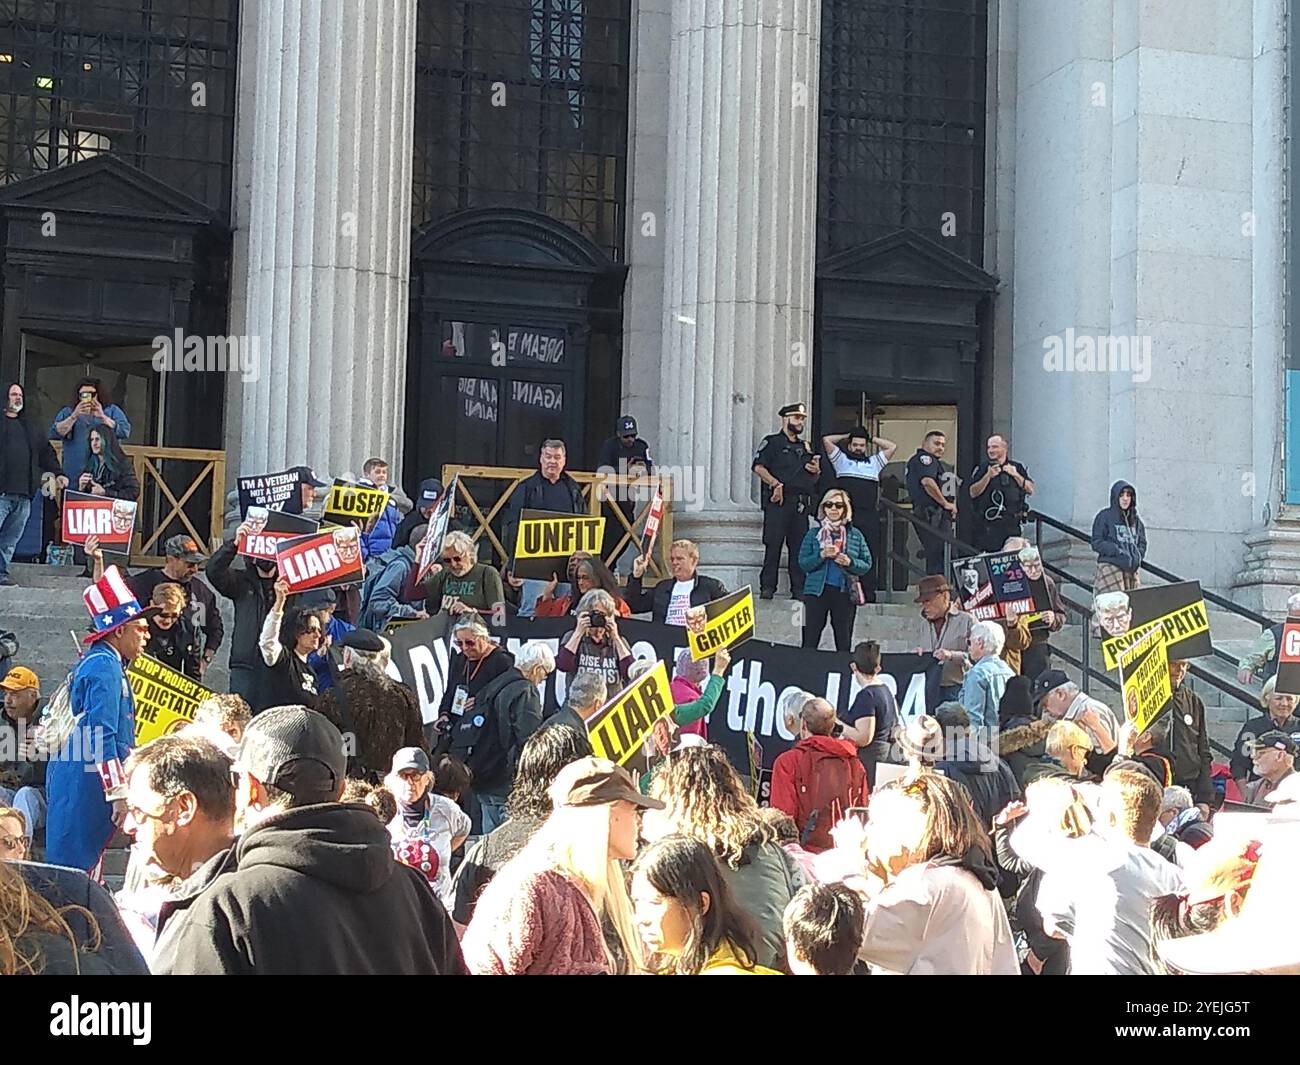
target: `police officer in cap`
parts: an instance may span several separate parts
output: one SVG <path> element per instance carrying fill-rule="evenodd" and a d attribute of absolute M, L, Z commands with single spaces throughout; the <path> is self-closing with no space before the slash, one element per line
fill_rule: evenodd
<path fill-rule="evenodd" d="M 803 537 L 807 531 L 813 487 L 820 473 L 819 459 L 801 437 L 807 418 L 805 404 L 797 403 L 781 407 L 782 432 L 764 437 L 751 466 L 762 482 L 762 493 L 764 560 L 760 578 L 761 598 L 770 599 L 775 595 L 782 545 L 786 547 L 792 599 L 798 598 L 804 586 L 804 575 L 798 563 L 798 555 Z"/>
<path fill-rule="evenodd" d="M 946 446 L 946 434 L 936 430 L 926 434 L 922 444 L 906 464 L 906 485 L 914 516 L 918 519 L 916 530 L 925 553 L 927 575 L 944 575 L 944 542 L 931 530 L 938 530 L 951 536 L 957 512 L 956 504 L 943 493 L 946 469 L 940 461 Z"/>
<path fill-rule="evenodd" d="M 606 439 L 600 449 L 596 472 L 612 477 L 634 478 L 654 471 L 647 441 L 639 437 L 636 419 L 628 414 L 618 418 L 614 435 Z M 614 515 L 608 502 L 602 507 L 606 519 L 604 540 L 601 553 L 612 568 L 616 567 L 619 558 L 609 558 L 615 546 L 627 531 Z M 628 525 L 633 525 L 635 507 L 630 488 L 624 484 L 611 491 Z"/>

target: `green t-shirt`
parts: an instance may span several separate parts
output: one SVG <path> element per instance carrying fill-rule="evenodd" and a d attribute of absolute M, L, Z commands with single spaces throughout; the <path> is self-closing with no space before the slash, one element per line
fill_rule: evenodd
<path fill-rule="evenodd" d="M 504 599 L 502 580 L 497 570 L 485 563 L 477 563 L 463 576 L 457 576 L 445 567 L 428 580 L 426 608 L 431 615 L 442 610 L 444 599 L 456 598 L 476 610 L 489 611 Z"/>

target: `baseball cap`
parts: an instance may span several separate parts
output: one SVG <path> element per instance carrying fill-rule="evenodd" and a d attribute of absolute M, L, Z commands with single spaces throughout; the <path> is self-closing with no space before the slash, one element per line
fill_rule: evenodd
<path fill-rule="evenodd" d="M 392 762 L 390 772 L 395 774 L 408 770 L 415 770 L 421 773 L 426 773 L 430 771 L 430 764 L 428 756 L 424 750 L 418 747 L 404 747 L 395 752 Z"/>
<path fill-rule="evenodd" d="M 444 493 L 445 489 L 441 482 L 434 478 L 429 478 L 421 482 L 420 489 L 419 501 L 424 504 L 436 502 Z"/>
<path fill-rule="evenodd" d="M 638 430 L 635 418 L 630 416 L 623 416 L 618 420 L 617 431 L 618 435 L 636 435 Z"/>
<path fill-rule="evenodd" d="M 1048 669 L 1039 674 L 1034 680 L 1031 691 L 1031 695 L 1034 705 L 1038 704 L 1042 698 L 1056 688 L 1069 682 L 1069 678 L 1062 670 L 1054 669 Z"/>
<path fill-rule="evenodd" d="M 191 563 L 200 564 L 206 561 L 207 556 L 203 554 L 194 538 L 183 534 L 170 537 L 165 543 L 164 550 L 166 557 L 178 558 Z"/>
<path fill-rule="evenodd" d="M 1278 730 L 1271 730 L 1260 735 L 1254 745 L 1254 749 L 1272 748 L 1285 751 L 1294 758 L 1299 749 L 1296 742 L 1288 733 Z"/>
<path fill-rule="evenodd" d="M 302 482 L 309 484 L 317 488 L 328 487 L 328 483 L 320 480 L 316 476 L 312 468 L 308 466 L 303 465 L 291 468 L 293 471 L 298 473 Z"/>
<path fill-rule="evenodd" d="M 28 667 L 17 666 L 11 669 L 0 682 L 0 689 L 14 692 L 24 690 L 35 689 L 39 695 L 40 686 L 38 676 Z"/>
<path fill-rule="evenodd" d="M 314 589 L 298 594 L 297 605 L 300 609 L 313 610 L 320 610 L 337 604 L 337 596 L 333 588 L 326 588 L 322 589 Z"/>
<path fill-rule="evenodd" d="M 626 801 L 645 809 L 663 810 L 666 804 L 641 793 L 626 770 L 607 760 L 595 757 L 585 757 L 565 766 L 556 777 L 548 791 L 555 807 L 576 807 L 600 805 Z"/>
<path fill-rule="evenodd" d="M 287 792 L 302 801 L 331 802 L 336 800 L 346 772 L 343 737 L 332 723 L 319 713 L 300 706 L 280 706 L 270 708 L 255 717 L 246 730 L 235 758 L 235 767 L 250 774 L 263 783 Z"/>

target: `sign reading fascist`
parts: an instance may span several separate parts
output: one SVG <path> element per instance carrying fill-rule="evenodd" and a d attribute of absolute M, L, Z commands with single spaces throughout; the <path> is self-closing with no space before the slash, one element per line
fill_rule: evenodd
<path fill-rule="evenodd" d="M 568 557 L 579 550 L 598 558 L 604 535 L 604 518 L 585 515 L 560 514 L 542 511 L 524 510 L 518 525 L 514 553 L 514 575 L 521 578 L 546 580 L 565 573 Z"/>

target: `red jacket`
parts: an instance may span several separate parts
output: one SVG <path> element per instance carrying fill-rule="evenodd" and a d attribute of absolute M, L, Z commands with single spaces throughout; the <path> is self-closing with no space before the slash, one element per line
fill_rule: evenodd
<path fill-rule="evenodd" d="M 812 852 L 824 850 L 832 845 L 830 830 L 842 817 L 848 807 L 866 805 L 868 788 L 865 771 L 852 741 L 823 736 L 811 736 L 797 742 L 793 748 L 779 756 L 774 762 L 770 794 L 771 806 L 788 814 L 796 821 L 804 848 Z"/>

